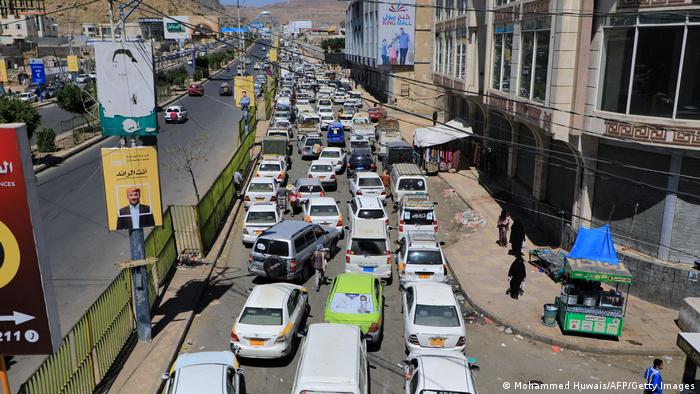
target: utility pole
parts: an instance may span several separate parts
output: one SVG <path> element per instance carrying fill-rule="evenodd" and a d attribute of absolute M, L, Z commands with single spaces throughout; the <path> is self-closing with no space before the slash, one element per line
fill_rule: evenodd
<path fill-rule="evenodd" d="M 237 0 L 237 17 L 238 29 L 239 45 L 239 49 L 242 53 L 243 48 L 242 41 L 241 35 L 242 36 L 241 26 L 240 11 L 240 0 Z"/>
<path fill-rule="evenodd" d="M 113 13 L 113 0 L 109 0 L 108 5 L 108 12 L 110 24 L 111 38 L 114 43 L 116 41 L 115 36 L 115 27 Z"/>

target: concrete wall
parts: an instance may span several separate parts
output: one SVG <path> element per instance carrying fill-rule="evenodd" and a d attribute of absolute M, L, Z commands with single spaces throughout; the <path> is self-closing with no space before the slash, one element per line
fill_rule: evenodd
<path fill-rule="evenodd" d="M 678 325 L 682 332 L 700 332 L 700 298 L 694 297 L 690 297 L 682 300 L 681 306 L 680 307 Z"/>

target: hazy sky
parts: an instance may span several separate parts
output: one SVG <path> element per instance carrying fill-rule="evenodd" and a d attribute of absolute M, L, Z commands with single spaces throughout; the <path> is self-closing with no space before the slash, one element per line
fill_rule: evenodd
<path fill-rule="evenodd" d="M 245 5 L 246 6 L 260 6 L 275 3 L 286 2 L 286 0 L 240 0 L 240 2 L 241 6 Z M 236 4 L 236 0 L 221 0 L 219 1 L 223 4 L 227 4 L 234 5 Z"/>

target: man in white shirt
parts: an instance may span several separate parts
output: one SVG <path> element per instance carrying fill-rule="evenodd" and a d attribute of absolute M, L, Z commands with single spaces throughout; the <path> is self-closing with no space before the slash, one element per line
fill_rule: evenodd
<path fill-rule="evenodd" d="M 134 187 L 127 189 L 127 197 L 130 204 L 119 209 L 117 224 L 117 229 L 137 229 L 145 227 L 151 227 L 155 225 L 152 211 L 150 206 L 144 204 L 140 204 L 140 188 Z"/>

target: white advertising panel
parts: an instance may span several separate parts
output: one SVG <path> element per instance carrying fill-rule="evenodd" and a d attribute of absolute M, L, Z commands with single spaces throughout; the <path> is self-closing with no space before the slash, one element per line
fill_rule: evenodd
<path fill-rule="evenodd" d="M 415 17 L 416 13 L 415 0 L 403 0 L 405 1 L 380 3 L 378 6 L 379 24 L 377 64 L 381 65 L 414 65 L 415 41 Z"/>

